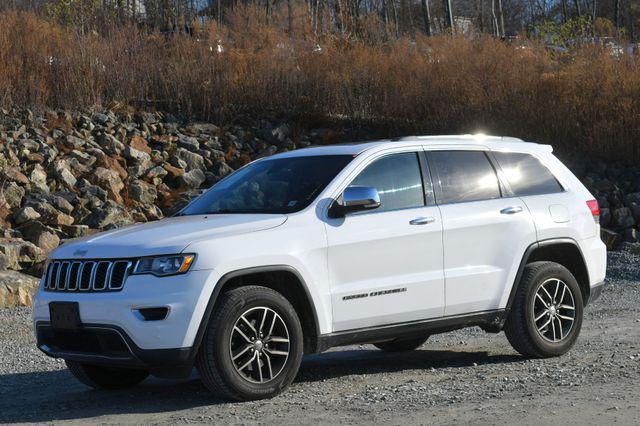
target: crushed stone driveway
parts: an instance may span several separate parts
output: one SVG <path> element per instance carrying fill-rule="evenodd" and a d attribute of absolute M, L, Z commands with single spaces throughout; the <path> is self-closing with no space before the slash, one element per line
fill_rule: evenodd
<path fill-rule="evenodd" d="M 120 391 L 95 391 L 82 386 L 65 369 L 62 361 L 47 358 L 35 348 L 28 309 L 9 309 L 0 311 L 0 423 L 28 422 L 119 423 L 239 423 L 320 424 L 351 423 L 420 424 L 495 424 L 516 422 L 521 425 L 560 424 L 640 424 L 640 256 L 628 251 L 609 253 L 608 281 L 602 298 L 587 309 L 581 336 L 571 352 L 560 358 L 537 360 L 521 358 L 509 345 L 503 334 L 487 334 L 476 328 L 432 336 L 419 350 L 398 354 L 383 353 L 370 345 L 352 346 L 305 358 L 295 383 L 283 394 L 271 400 L 245 403 L 226 403 L 209 395 L 195 374 L 190 379 L 177 381 L 150 378 L 135 389 Z"/>

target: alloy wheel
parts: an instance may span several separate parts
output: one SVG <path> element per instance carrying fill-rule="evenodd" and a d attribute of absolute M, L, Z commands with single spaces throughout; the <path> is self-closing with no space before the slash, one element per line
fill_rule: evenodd
<path fill-rule="evenodd" d="M 281 316 L 271 308 L 265 307 L 254 307 L 241 314 L 235 323 L 230 338 L 230 353 L 231 359 L 237 373 L 246 380 L 253 383 L 266 383 L 277 377 L 283 370 L 290 353 L 290 340 L 288 328 Z"/>
<path fill-rule="evenodd" d="M 537 288 L 533 302 L 533 320 L 538 333 L 545 340 L 553 343 L 557 343 L 565 339 L 570 333 L 573 327 L 575 320 L 575 301 L 572 291 L 566 283 L 559 279 L 552 278 L 545 281 Z"/>

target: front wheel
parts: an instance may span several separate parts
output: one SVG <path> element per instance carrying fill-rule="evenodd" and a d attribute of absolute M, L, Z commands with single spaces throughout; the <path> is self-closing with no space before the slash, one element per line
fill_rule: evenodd
<path fill-rule="evenodd" d="M 553 262 L 534 262 L 526 266 L 504 329 L 507 338 L 513 347 L 522 355 L 541 358 L 546 357 L 560 356 L 570 350 L 577 340 L 581 327 L 583 316 L 583 300 L 581 291 L 577 282 L 571 272 L 561 265 Z"/>
<path fill-rule="evenodd" d="M 205 386 L 215 394 L 227 399 L 236 400 L 253 400 L 274 397 L 292 382 L 298 371 L 301 362 L 303 350 L 303 334 L 299 318 L 293 306 L 279 293 L 269 288 L 257 286 L 247 286 L 234 289 L 225 293 L 214 311 L 208 324 L 206 333 L 197 356 L 196 367 Z"/>
<path fill-rule="evenodd" d="M 147 378 L 149 374 L 147 371 L 134 369 L 117 368 L 87 364 L 70 361 L 65 361 L 67 367 L 74 377 L 87 386 L 97 389 L 107 389 L 109 390 L 130 388 L 138 384 Z"/>

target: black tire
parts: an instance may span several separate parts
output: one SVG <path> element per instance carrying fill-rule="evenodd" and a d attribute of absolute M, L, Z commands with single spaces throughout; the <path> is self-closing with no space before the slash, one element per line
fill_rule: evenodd
<path fill-rule="evenodd" d="M 384 351 L 391 352 L 397 352 L 412 351 L 418 348 L 428 340 L 429 336 L 419 336 L 421 337 L 395 339 L 390 341 L 380 342 L 374 343 L 374 346 Z"/>
<path fill-rule="evenodd" d="M 90 387 L 97 389 L 105 389 L 110 390 L 132 388 L 144 380 L 149 376 L 148 372 L 144 370 L 116 368 L 79 363 L 65 360 L 68 369 L 80 382 Z"/>
<path fill-rule="evenodd" d="M 230 290 L 222 295 L 215 307 L 208 324 L 207 329 L 196 359 L 196 367 L 205 386 L 213 393 L 220 397 L 231 400 L 242 401 L 269 398 L 278 394 L 293 381 L 299 369 L 303 353 L 303 333 L 299 318 L 293 306 L 279 293 L 269 288 L 258 286 L 247 286 Z M 251 347 L 251 353 L 242 356 L 261 355 L 257 361 L 251 361 L 250 367 L 240 372 L 232 359 L 232 339 L 238 335 L 234 328 L 242 315 L 249 316 L 263 308 L 268 308 L 271 312 L 275 312 L 285 326 L 289 342 L 280 345 L 288 345 L 288 355 L 281 361 L 280 370 L 267 380 L 259 382 L 247 377 L 248 373 L 254 376 L 259 369 L 260 379 L 266 377 L 273 364 L 270 360 L 267 368 L 266 358 L 276 360 L 272 352 L 274 344 L 268 350 L 269 338 L 265 333 L 263 350 L 254 349 L 253 343 L 245 343 L 241 341 L 244 346 Z M 261 329 L 256 322 L 252 324 L 257 332 Z M 241 352 L 243 348 L 239 348 L 234 356 Z M 275 315 L 270 317 L 275 321 Z"/>
<path fill-rule="evenodd" d="M 504 328 L 507 339 L 516 351 L 525 356 L 539 358 L 560 356 L 570 350 L 577 340 L 581 328 L 583 316 L 583 299 L 581 290 L 575 278 L 568 269 L 561 265 L 553 262 L 534 262 L 526 265 Z M 543 326 L 552 319 L 551 307 L 547 308 L 548 313 L 544 312 L 544 301 L 536 296 L 542 285 L 559 285 L 557 280 L 566 285 L 575 309 L 561 312 L 570 317 L 573 312 L 573 320 L 570 327 L 559 325 L 552 321 L 553 327 L 553 340 L 549 340 L 551 333 L 549 325 L 541 331 L 537 329 Z M 557 301 L 561 296 L 549 294 L 550 306 L 557 306 L 564 305 L 562 301 Z M 543 315 L 537 324 L 534 318 Z M 563 336 L 556 341 L 557 335 Z M 555 307 L 552 313 L 557 313 Z M 543 298 L 547 299 L 546 292 Z M 568 296 L 564 295 L 566 301 Z"/>

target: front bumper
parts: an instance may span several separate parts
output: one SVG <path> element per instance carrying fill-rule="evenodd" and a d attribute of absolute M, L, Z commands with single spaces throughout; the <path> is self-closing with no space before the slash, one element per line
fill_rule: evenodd
<path fill-rule="evenodd" d="M 586 304 L 588 305 L 591 304 L 600 298 L 602 294 L 604 287 L 604 282 L 601 282 L 591 286 L 588 300 Z"/>
<path fill-rule="evenodd" d="M 102 293 L 60 292 L 39 291 L 34 299 L 33 312 L 34 328 L 37 334 L 39 325 L 47 325 L 50 321 L 49 302 L 78 302 L 80 317 L 84 329 L 94 325 L 119 330 L 133 346 L 141 351 L 166 350 L 188 351 L 194 344 L 197 332 L 215 285 L 219 277 L 213 270 L 194 270 L 186 274 L 160 278 L 150 275 L 134 275 L 128 277 L 122 291 Z M 143 307 L 168 307 L 169 313 L 165 319 L 157 321 L 145 321 L 135 310 Z"/>
<path fill-rule="evenodd" d="M 82 363 L 128 368 L 144 369 L 157 376 L 170 378 L 187 377 L 191 372 L 195 355 L 193 348 L 186 348 L 146 350 L 139 348 L 127 333 L 119 327 L 106 324 L 85 324 L 77 330 L 54 330 L 48 322 L 39 322 L 35 325 L 38 348 L 49 356 Z"/>

